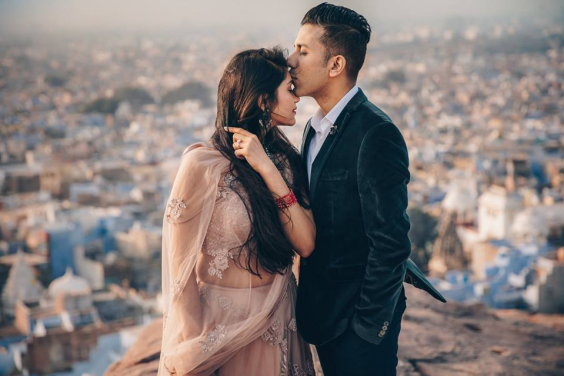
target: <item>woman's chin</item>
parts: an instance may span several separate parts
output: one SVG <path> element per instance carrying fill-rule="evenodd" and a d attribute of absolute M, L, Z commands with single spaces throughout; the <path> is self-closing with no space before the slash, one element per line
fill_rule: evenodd
<path fill-rule="evenodd" d="M 296 120 L 294 118 L 292 121 L 288 121 L 288 120 L 283 123 L 279 123 L 272 126 L 274 127 L 289 126 L 294 126 L 296 124 Z"/>

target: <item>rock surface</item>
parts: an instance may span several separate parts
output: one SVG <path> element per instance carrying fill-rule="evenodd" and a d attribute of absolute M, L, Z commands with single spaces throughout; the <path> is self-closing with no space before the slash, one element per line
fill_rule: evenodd
<path fill-rule="evenodd" d="M 514 310 L 491 310 L 480 304 L 467 305 L 456 303 L 443 304 L 435 301 L 424 293 L 409 286 L 407 288 L 408 306 L 402 322 L 402 330 L 400 336 L 400 345 L 398 375 L 408 376 L 431 375 L 435 376 L 482 375 L 548 375 L 562 375 L 564 368 L 564 315 L 534 315 Z M 146 328 L 137 341 L 121 360 L 111 365 L 107 371 L 106 376 L 123 375 L 134 376 L 155 375 L 158 367 L 162 321 L 156 320 Z"/>

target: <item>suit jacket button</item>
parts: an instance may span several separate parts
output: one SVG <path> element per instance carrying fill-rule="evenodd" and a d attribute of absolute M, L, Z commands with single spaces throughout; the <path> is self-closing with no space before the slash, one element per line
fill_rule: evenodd
<path fill-rule="evenodd" d="M 378 334 L 378 338 L 379 336 L 380 338 L 384 336 L 385 333 L 381 332 Z"/>
<path fill-rule="evenodd" d="M 387 322 L 386 320 L 383 324 L 384 326 L 388 326 L 389 324 L 388 320 Z"/>
<path fill-rule="evenodd" d="M 383 326 L 382 329 L 384 331 L 388 329 L 388 326 Z"/>

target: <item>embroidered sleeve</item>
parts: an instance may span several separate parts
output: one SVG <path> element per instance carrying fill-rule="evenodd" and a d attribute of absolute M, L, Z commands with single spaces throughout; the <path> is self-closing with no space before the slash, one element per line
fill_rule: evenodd
<path fill-rule="evenodd" d="M 168 223 L 178 223 L 181 216 L 183 210 L 187 208 L 186 204 L 183 198 L 171 197 L 167 205 L 165 213 L 165 217 Z"/>
<path fill-rule="evenodd" d="M 199 341 L 202 352 L 206 353 L 212 351 L 223 342 L 227 334 L 226 325 L 216 325 L 215 329 L 207 333 L 203 339 Z"/>

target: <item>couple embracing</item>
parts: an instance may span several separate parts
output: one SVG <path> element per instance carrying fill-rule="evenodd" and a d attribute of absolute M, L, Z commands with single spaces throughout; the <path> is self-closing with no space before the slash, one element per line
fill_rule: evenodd
<path fill-rule="evenodd" d="M 241 51 L 228 64 L 219 83 L 216 128 L 210 141 L 193 144 L 185 150 L 167 205 L 163 222 L 162 282 L 163 296 L 163 336 L 158 375 L 222 375 L 236 376 L 315 375 L 310 345 L 314 344 L 325 375 L 395 375 L 401 319 L 406 307 L 404 285 L 406 281 L 443 300 L 409 258 L 410 250 L 407 184 L 410 180 L 408 152 L 402 134 L 386 114 L 369 101 L 356 82 L 365 57 L 372 29 L 364 17 L 347 8 L 324 3 L 308 11 L 302 21 L 292 53 L 287 57 L 280 48 Z M 306 125 L 300 152 L 294 148 L 278 127 L 295 125 L 296 106 L 302 96 L 314 97 L 320 108 Z M 291 269 L 299 262 L 299 286 Z"/>

